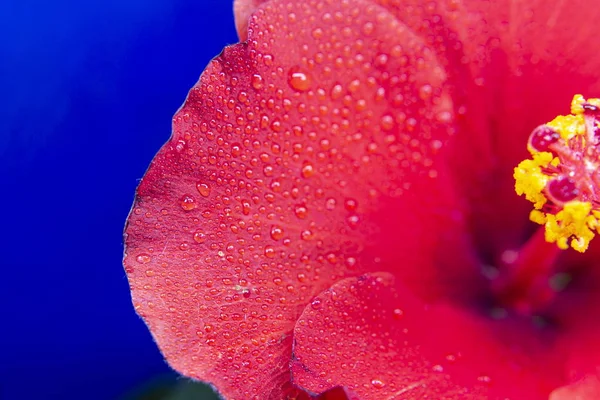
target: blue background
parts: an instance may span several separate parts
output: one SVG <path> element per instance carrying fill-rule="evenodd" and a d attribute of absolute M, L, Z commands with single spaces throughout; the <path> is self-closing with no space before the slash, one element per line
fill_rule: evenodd
<path fill-rule="evenodd" d="M 122 264 L 122 232 L 137 184 L 155 153 L 170 135 L 171 118 L 210 59 L 218 54 L 225 45 L 236 42 L 231 0 L 131 0 L 43 1 L 1 0 L 0 5 L 0 257 L 1 276 L 0 281 L 0 399 L 106 399 L 139 398 L 135 389 L 166 373 L 166 380 L 174 380 L 144 325 L 133 310 Z"/>

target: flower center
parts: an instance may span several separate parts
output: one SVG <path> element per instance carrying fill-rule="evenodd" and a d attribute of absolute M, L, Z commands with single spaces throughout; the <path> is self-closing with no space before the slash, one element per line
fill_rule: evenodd
<path fill-rule="evenodd" d="M 575 95 L 571 104 L 571 114 L 557 117 L 552 121 L 535 129 L 529 137 L 528 148 L 533 158 L 522 161 L 515 169 L 514 176 L 516 194 L 523 195 L 533 203 L 534 209 L 529 216 L 532 221 L 545 226 L 545 241 L 557 244 L 559 248 L 565 250 L 571 247 L 580 252 L 586 251 L 591 240 L 599 230 L 600 207 L 600 141 L 598 117 L 600 113 L 600 99 L 585 100 L 582 95 Z"/>
<path fill-rule="evenodd" d="M 600 124 L 600 99 L 586 99 L 580 95 L 575 95 L 571 104 L 571 114 L 557 117 L 550 122 L 534 129 L 529 138 L 528 147 L 532 157 L 521 162 L 514 170 L 516 194 L 523 195 L 534 205 L 529 218 L 542 226 L 520 250 L 502 257 L 506 275 L 499 279 L 495 287 L 496 296 L 504 306 L 529 315 L 549 302 L 561 285 L 556 279 L 555 263 L 562 251 L 570 247 L 579 252 L 586 252 L 590 241 L 600 230 Z"/>

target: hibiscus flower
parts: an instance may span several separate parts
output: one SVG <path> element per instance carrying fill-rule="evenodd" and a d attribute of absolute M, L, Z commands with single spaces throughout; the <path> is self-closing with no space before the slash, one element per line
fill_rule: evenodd
<path fill-rule="evenodd" d="M 577 156 L 584 136 L 595 140 L 595 102 L 575 97 L 574 125 L 560 125 L 554 117 L 567 114 L 574 94 L 590 97 L 600 94 L 600 58 L 594 44 L 600 11 L 591 0 L 570 2 L 454 0 L 238 0 L 234 6 L 241 43 L 226 48 L 207 68 L 173 119 L 173 135 L 157 154 L 139 186 L 125 234 L 125 263 L 136 311 L 143 317 L 168 363 L 183 375 L 210 383 L 227 399 L 289 399 L 321 395 L 365 399 L 599 399 L 600 295 L 599 245 L 590 241 L 591 235 L 572 220 L 593 227 L 596 182 L 590 178 L 597 167 L 595 148 L 585 152 L 585 166 Z M 563 134 L 575 125 L 579 137 Z"/>

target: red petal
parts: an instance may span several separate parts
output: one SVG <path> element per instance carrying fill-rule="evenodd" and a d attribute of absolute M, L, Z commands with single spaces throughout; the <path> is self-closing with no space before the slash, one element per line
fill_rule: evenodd
<path fill-rule="evenodd" d="M 357 278 L 349 278 L 339 282 L 317 297 L 301 316 L 294 331 L 294 357 L 292 367 L 294 382 L 309 391 L 318 393 L 340 384 L 356 392 L 361 400 L 434 398 L 439 399 L 545 399 L 558 381 L 551 375 L 556 372 L 556 366 L 534 348 L 526 349 L 532 359 L 523 358 L 515 348 L 497 340 L 490 327 L 480 323 L 473 317 L 445 307 L 430 309 L 394 282 L 389 274 L 370 274 Z M 531 362 L 538 364 L 533 369 Z"/>
<path fill-rule="evenodd" d="M 247 40 L 247 34 L 248 22 L 252 13 L 255 11 L 258 6 L 269 0 L 234 0 L 234 12 L 236 29 L 241 42 Z"/>
<path fill-rule="evenodd" d="M 209 66 L 174 119 L 173 137 L 158 153 L 140 185 L 126 231 L 126 265 L 136 309 L 143 316 L 170 365 L 183 374 L 215 384 L 223 395 L 232 399 L 281 398 L 290 393 L 288 366 L 293 325 L 311 298 L 341 278 L 371 269 L 397 269 L 395 259 L 402 258 L 407 268 L 402 272 L 428 291 L 427 279 L 438 279 L 430 268 L 431 249 L 441 231 L 455 241 L 462 240 L 448 214 L 453 201 L 451 188 L 433 170 L 435 153 L 448 137 L 451 102 L 443 87 L 444 75 L 428 47 L 382 8 L 356 0 L 319 2 L 310 7 L 299 1 L 272 1 L 257 11 L 250 24 L 248 44 L 230 47 Z M 417 202 L 399 194 L 407 191 L 418 194 Z"/>
<path fill-rule="evenodd" d="M 586 0 L 559 3 L 548 6 L 548 1 L 536 0 L 463 1 L 447 0 L 428 1 L 416 0 L 371 0 L 386 7 L 400 20 L 416 32 L 435 50 L 440 61 L 448 71 L 460 125 L 460 133 L 454 141 L 454 164 L 456 169 L 457 183 L 470 200 L 475 239 L 482 253 L 498 254 L 507 249 L 520 247 L 530 226 L 527 216 L 531 206 L 524 200 L 514 195 L 513 167 L 527 157 L 526 142 L 532 129 L 559 114 L 568 113 L 571 97 L 578 92 L 590 97 L 600 94 L 600 82 L 597 77 L 600 66 L 600 53 L 590 44 L 596 40 L 600 9 Z"/>
<path fill-rule="evenodd" d="M 549 400 L 595 400 L 600 399 L 600 379 L 596 376 L 588 376 L 570 385 L 557 389 L 550 394 Z"/>

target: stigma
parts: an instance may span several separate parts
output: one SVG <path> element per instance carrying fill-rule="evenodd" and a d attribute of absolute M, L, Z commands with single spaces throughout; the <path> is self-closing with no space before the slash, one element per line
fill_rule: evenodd
<path fill-rule="evenodd" d="M 565 250 L 570 247 L 580 252 L 585 252 L 596 233 L 600 233 L 600 122 L 600 98 L 586 99 L 581 95 L 575 95 L 571 103 L 571 114 L 557 117 L 551 121 L 534 129 L 530 135 L 527 146 L 532 157 L 521 162 L 514 170 L 515 188 L 518 195 L 523 195 L 534 205 L 529 217 L 533 221 L 545 227 L 545 241 L 556 244 L 559 248 Z"/>

